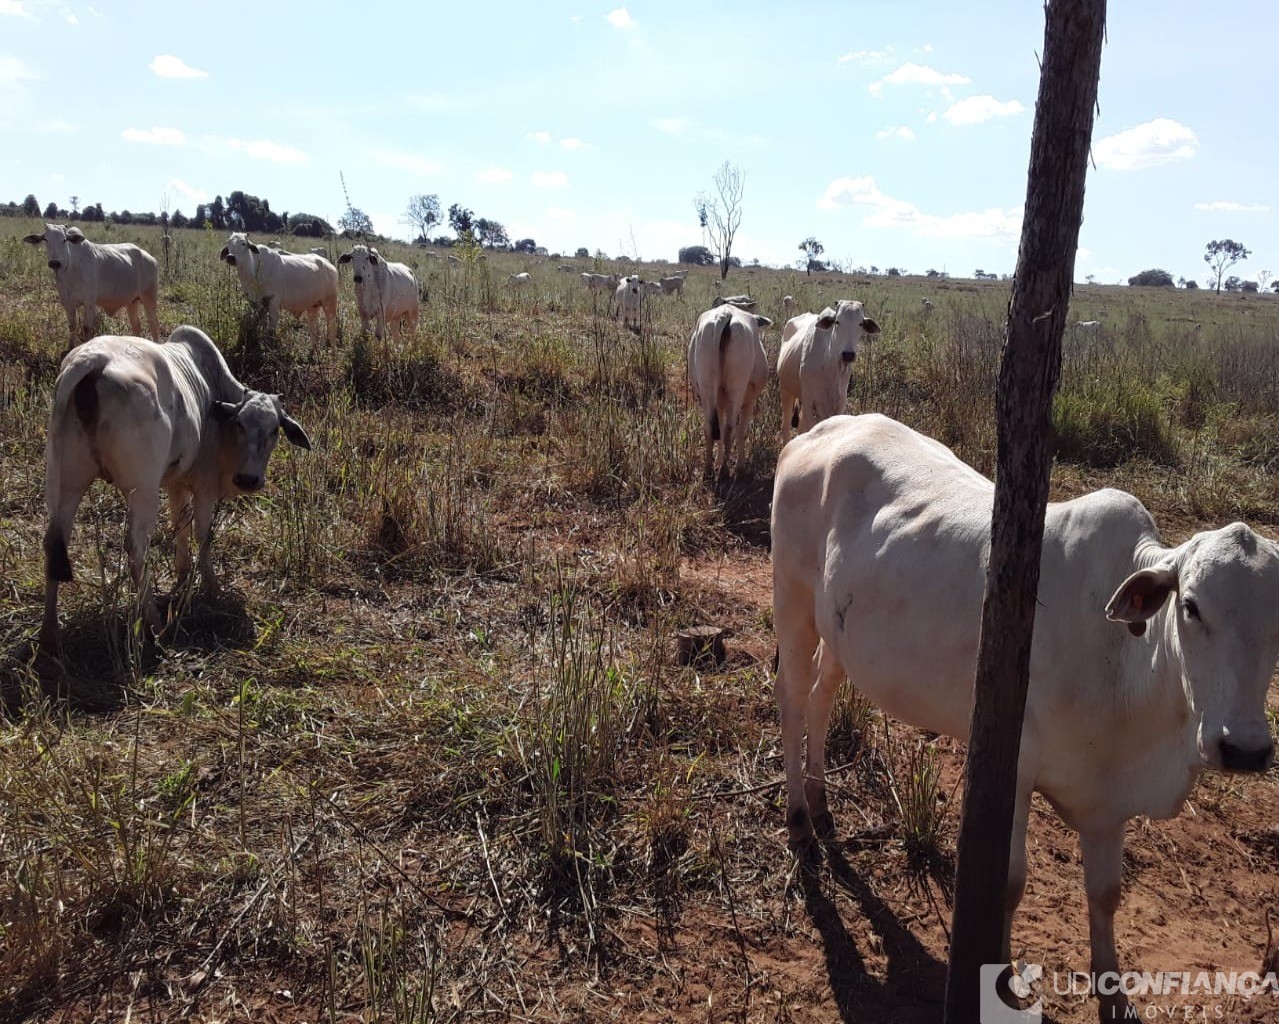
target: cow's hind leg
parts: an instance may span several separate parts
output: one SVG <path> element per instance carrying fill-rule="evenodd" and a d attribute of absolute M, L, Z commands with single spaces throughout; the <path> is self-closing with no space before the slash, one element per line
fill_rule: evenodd
<path fill-rule="evenodd" d="M 58 635 L 57 602 L 60 583 L 72 581 L 72 571 L 68 553 L 68 546 L 77 509 L 96 474 L 92 472 L 72 476 L 67 472 L 71 467 L 64 465 L 56 492 L 49 495 L 49 521 L 43 541 L 45 560 L 45 606 L 40 635 L 40 647 L 51 654 L 56 651 Z"/>
<path fill-rule="evenodd" d="M 142 336 L 142 329 L 140 307 L 140 300 L 134 299 L 126 305 L 126 310 L 132 334 L 138 337 Z"/>
<path fill-rule="evenodd" d="M 811 589 L 797 581 L 787 580 L 779 570 L 775 550 L 774 575 L 774 623 L 778 646 L 778 670 L 774 688 L 779 709 L 786 780 L 788 840 L 791 848 L 801 852 L 811 849 L 814 844 L 814 830 L 805 788 L 804 742 L 809 716 L 809 705 L 818 640 L 814 617 L 814 601 Z"/>
<path fill-rule="evenodd" d="M 1124 825 L 1079 831 L 1088 907 L 1093 984 L 1098 987 L 1099 1019 L 1103 1022 L 1127 1019 L 1129 1003 L 1126 996 L 1118 989 L 1119 971 L 1114 932 L 1114 917 L 1120 901 L 1121 891 Z M 1102 994 L 1101 989 L 1108 989 L 1107 994 Z"/>
<path fill-rule="evenodd" d="M 825 746 L 832 710 L 839 687 L 845 676 L 841 665 L 829 645 L 820 641 L 814 658 L 817 676 L 808 699 L 808 741 L 806 774 L 804 785 L 808 809 L 816 834 L 824 839 L 834 836 L 834 820 L 829 810 L 825 782 Z"/>
<path fill-rule="evenodd" d="M 154 598 L 152 583 L 146 567 L 146 556 L 152 536 L 157 525 L 159 510 L 159 485 L 134 488 L 129 493 L 125 544 L 132 577 L 138 592 L 138 600 L 145 625 L 153 634 L 161 629 L 161 622 Z"/>
<path fill-rule="evenodd" d="M 160 334 L 160 326 L 157 313 L 157 302 L 155 294 L 150 294 L 143 297 L 141 301 L 146 314 L 150 335 L 153 341 L 159 343 L 161 339 Z"/>

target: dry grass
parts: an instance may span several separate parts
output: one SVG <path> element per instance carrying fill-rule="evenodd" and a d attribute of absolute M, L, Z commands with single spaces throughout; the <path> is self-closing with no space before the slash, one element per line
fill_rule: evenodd
<path fill-rule="evenodd" d="M 80 514 L 72 552 L 78 582 L 64 589 L 65 657 L 56 665 L 33 653 L 42 592 L 43 426 L 65 325 L 39 254 L 14 240 L 28 225 L 0 223 L 0 679 L 9 717 L 0 732 L 0 1020 L 446 1020 L 883 1019 L 888 1009 L 928 998 L 929 984 L 885 984 L 881 952 L 896 979 L 936 976 L 951 840 L 954 751 L 925 744 L 854 699 L 841 705 L 831 735 L 834 806 L 853 842 L 816 887 L 795 877 L 783 841 L 778 737 L 771 691 L 767 523 L 778 414 L 775 385 L 763 396 L 745 476 L 714 493 L 699 480 L 700 427 L 683 379 L 688 329 L 719 281 L 694 272 L 687 299 L 655 301 L 640 335 L 622 331 L 575 277 L 517 256 L 492 257 L 452 271 L 407 249 L 431 295 L 417 337 L 403 347 L 363 343 L 345 278 L 341 346 L 315 352 L 296 321 L 268 340 L 214 253 L 222 240 L 178 231 L 160 310 L 166 328 L 190 321 L 211 332 L 247 383 L 281 393 L 314 442 L 314 451 L 278 450 L 266 495 L 222 509 L 213 556 L 229 588 L 221 599 L 175 594 L 175 621 L 157 643 L 142 642 L 120 553 L 122 501 L 98 484 Z M 1277 521 L 1279 300 L 1082 289 L 1078 315 L 1108 324 L 1097 346 L 1069 342 L 1058 423 L 1073 462 L 1058 468 L 1059 494 L 1116 481 L 1182 529 L 1204 518 Z M 787 292 L 808 308 L 850 293 L 866 302 L 885 331 L 855 380 L 851 408 L 884 410 L 935 434 L 985 471 L 994 463 L 991 396 L 1006 294 L 1001 285 L 745 273 L 735 277 L 773 315 Z M 675 665 L 671 632 L 701 622 L 729 627 L 729 663 L 711 674 Z M 160 593 L 173 590 L 172 538 L 162 531 L 151 560 Z M 505 274 L 529 268 L 535 283 L 518 296 L 505 290 Z M 791 976 L 789 963 L 810 953 L 820 936 L 813 976 Z M 872 921 L 874 942 L 839 934 L 852 919 Z M 110 234 L 158 249 L 145 229 Z M 1224 817 L 1241 796 L 1212 793 Z"/>

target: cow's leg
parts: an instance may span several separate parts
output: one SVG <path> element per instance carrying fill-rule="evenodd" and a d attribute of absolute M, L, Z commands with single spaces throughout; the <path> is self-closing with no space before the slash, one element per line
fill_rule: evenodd
<path fill-rule="evenodd" d="M 196 494 L 193 503 L 193 523 L 198 549 L 199 568 L 203 587 L 208 594 L 215 595 L 219 592 L 219 585 L 211 560 L 212 526 L 216 502 L 216 496 Z"/>
<path fill-rule="evenodd" d="M 841 665 L 829 645 L 820 641 L 814 658 L 817 676 L 808 698 L 808 743 L 806 776 L 804 786 L 809 812 L 816 834 L 825 838 L 834 835 L 834 821 L 828 807 L 825 783 L 825 746 L 829 723 L 838 689 L 845 676 Z"/>
<path fill-rule="evenodd" d="M 780 393 L 781 399 L 781 442 L 783 446 L 790 440 L 792 431 L 792 424 L 796 410 L 797 396 L 791 394 L 782 388 Z"/>
<path fill-rule="evenodd" d="M 90 472 L 73 476 L 67 471 L 71 468 L 64 463 L 58 485 L 49 489 L 49 520 L 43 543 L 45 558 L 45 606 L 39 641 L 42 649 L 50 653 L 56 652 L 58 635 L 57 604 L 59 584 L 73 579 L 67 547 L 71 536 L 76 511 L 96 473 Z"/>
<path fill-rule="evenodd" d="M 279 296 L 272 296 L 268 298 L 268 304 L 267 308 L 268 312 L 267 328 L 268 334 L 272 337 L 276 337 L 281 308 Z"/>
<path fill-rule="evenodd" d="M 69 339 L 70 339 L 68 348 L 74 347 L 84 340 L 80 326 L 80 319 L 78 314 L 79 306 L 75 304 L 69 304 L 64 306 L 64 310 L 68 319 Z"/>
<path fill-rule="evenodd" d="M 157 302 L 154 295 L 143 296 L 142 302 L 145 312 L 151 337 L 153 341 L 160 343 L 160 327 L 157 312 Z"/>
<path fill-rule="evenodd" d="M 1117 985 L 1119 969 L 1114 934 L 1114 916 L 1120 901 L 1124 828 L 1122 824 L 1116 827 L 1081 830 L 1080 837 L 1088 905 L 1092 972 L 1095 985 L 1103 980 L 1111 986 Z M 1099 1019 L 1104 1022 L 1124 1019 L 1129 1003 L 1123 992 L 1115 991 L 1105 995 L 1099 994 Z"/>
<path fill-rule="evenodd" d="M 99 327 L 100 313 L 95 303 L 85 303 L 82 308 L 82 333 L 84 340 L 89 340 L 97 336 Z"/>
<path fill-rule="evenodd" d="M 326 301 L 324 305 L 326 324 L 326 337 L 328 348 L 332 349 L 336 343 L 337 321 L 337 302 L 335 297 L 332 301 Z"/>
<path fill-rule="evenodd" d="M 152 583 L 146 569 L 146 556 L 151 538 L 157 525 L 159 510 L 159 488 L 155 485 L 134 487 L 128 494 L 128 507 L 125 543 L 132 577 L 139 594 L 139 600 L 145 625 L 153 632 L 158 632 L 162 625 L 154 599 Z"/>
<path fill-rule="evenodd" d="M 775 563 L 773 595 L 774 623 L 778 646 L 778 670 L 774 688 L 779 707 L 786 779 L 787 821 L 790 847 L 798 851 L 811 847 L 814 840 L 814 829 L 806 794 L 803 750 L 818 639 L 814 618 L 814 598 L 811 589 L 797 581 L 788 579 Z"/>
<path fill-rule="evenodd" d="M 126 309 L 131 331 L 134 336 L 142 337 L 142 332 L 140 306 L 140 300 L 134 299 L 126 305 Z"/>
<path fill-rule="evenodd" d="M 320 310 L 319 306 L 313 306 L 306 310 L 305 314 L 308 326 L 308 334 L 311 340 L 312 349 L 318 348 L 320 339 L 319 320 L 319 314 Z"/>
<path fill-rule="evenodd" d="M 742 411 L 737 423 L 737 461 L 733 463 L 733 472 L 737 474 L 746 463 L 746 445 L 750 437 L 751 427 L 751 422 L 755 417 L 755 404 L 759 399 L 759 392 L 752 395 L 748 395 L 742 401 Z"/>
<path fill-rule="evenodd" d="M 737 415 L 737 406 L 731 401 L 724 401 L 720 408 L 720 428 L 721 436 L 720 459 L 718 473 L 721 478 L 727 476 L 730 466 L 730 457 L 736 438 L 738 428 Z"/>
<path fill-rule="evenodd" d="M 192 493 L 184 488 L 172 487 L 167 490 L 169 500 L 175 548 L 175 563 L 179 586 L 184 585 L 188 582 L 192 568 L 190 544 L 192 517 Z"/>
<path fill-rule="evenodd" d="M 1024 893 L 1027 872 L 1026 839 L 1031 792 L 1031 787 L 1019 779 L 1013 818 L 1008 868 L 1008 877 L 1006 893 L 1004 927 L 1001 950 L 1002 963 L 1011 963 L 1011 933 L 1013 917 Z"/>
<path fill-rule="evenodd" d="M 704 438 L 705 442 L 704 475 L 709 478 L 713 476 L 714 468 L 714 446 L 720 435 L 719 412 L 713 407 L 709 410 L 704 410 Z"/>

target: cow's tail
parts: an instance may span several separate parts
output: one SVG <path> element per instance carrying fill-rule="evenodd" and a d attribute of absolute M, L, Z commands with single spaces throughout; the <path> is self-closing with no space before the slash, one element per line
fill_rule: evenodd
<path fill-rule="evenodd" d="M 48 577 L 63 583 L 72 580 L 72 570 L 65 536 L 54 514 L 62 499 L 60 466 L 68 447 L 66 432 L 71 415 L 79 421 L 86 434 L 96 429 L 100 412 L 99 383 L 110 357 L 105 351 L 78 355 L 75 362 L 61 373 L 57 381 L 48 432 L 46 455 L 46 496 L 51 517 L 43 542 Z"/>

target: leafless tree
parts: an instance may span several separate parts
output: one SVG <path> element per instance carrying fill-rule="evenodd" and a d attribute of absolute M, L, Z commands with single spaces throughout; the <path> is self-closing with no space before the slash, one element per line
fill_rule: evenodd
<path fill-rule="evenodd" d="M 725 161 L 713 177 L 713 192 L 699 192 L 694 199 L 694 206 L 698 214 L 700 224 L 717 256 L 722 280 L 726 278 L 730 265 L 732 246 L 742 218 L 742 203 L 746 173 L 738 166 Z"/>

